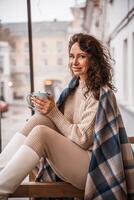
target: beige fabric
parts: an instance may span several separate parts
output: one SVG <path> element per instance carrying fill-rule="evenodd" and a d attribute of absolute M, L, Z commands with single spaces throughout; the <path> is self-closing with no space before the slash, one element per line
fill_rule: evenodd
<path fill-rule="evenodd" d="M 29 120 L 21 131 L 24 135 L 28 135 L 27 140 L 26 138 L 25 143 L 35 151 L 41 158 L 42 154 L 43 156 L 47 156 L 48 161 L 50 165 L 57 175 L 58 176 L 63 180 L 69 182 L 75 186 L 81 189 L 84 189 L 88 168 L 89 156 L 88 152 L 82 149 L 77 145 L 72 142 L 68 139 L 60 134 L 60 132 L 57 132 L 57 128 L 49 118 L 41 114 L 34 114 Z"/>
<path fill-rule="evenodd" d="M 34 115 L 27 123 L 21 131 L 24 134 L 28 136 L 25 143 L 33 149 L 40 156 L 46 156 L 51 166 L 59 177 L 71 183 L 75 186 L 81 189 L 84 189 L 87 175 L 89 162 L 90 153 L 86 150 L 92 147 L 92 139 L 94 128 L 95 115 L 97 110 L 98 102 L 92 96 L 90 91 L 85 98 L 84 94 L 86 90 L 85 82 L 81 81 L 79 85 L 74 92 L 68 97 L 64 106 L 62 109 L 62 112 L 55 108 L 46 116 L 39 114 Z"/>
<path fill-rule="evenodd" d="M 56 131 L 46 126 L 40 125 L 41 126 L 36 126 L 30 133 L 26 140 L 25 144 L 35 150 L 38 155 L 42 156 L 46 156 L 51 166 L 57 175 L 62 179 L 68 182 L 69 182 L 80 189 L 84 189 L 85 186 L 88 169 L 89 161 L 89 156 L 88 151 L 86 151 L 81 148 L 77 145 Z"/>
<path fill-rule="evenodd" d="M 95 122 L 95 117 L 98 105 L 98 101 L 94 99 L 94 98 L 91 93 L 92 92 L 88 92 L 85 98 L 85 93 L 87 90 L 85 83 L 85 81 L 80 81 L 79 85 L 74 92 L 70 95 L 68 97 L 61 112 L 57 109 L 59 108 L 54 108 L 47 116 L 53 121 L 58 128 L 62 134 L 77 144 L 82 148 L 85 149 L 89 149 L 90 146 L 90 149 L 93 141 L 93 134 Z"/>
<path fill-rule="evenodd" d="M 56 126 L 55 125 L 47 116 L 37 113 L 35 114 L 31 117 L 30 118 L 24 126 L 20 131 L 20 133 L 21 133 L 26 136 L 27 136 L 34 127 L 38 125 L 45 125 L 52 128 L 52 129 L 57 130 Z"/>

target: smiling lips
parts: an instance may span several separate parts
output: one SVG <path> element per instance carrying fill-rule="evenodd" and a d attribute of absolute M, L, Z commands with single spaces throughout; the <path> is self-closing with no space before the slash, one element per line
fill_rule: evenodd
<path fill-rule="evenodd" d="M 72 70 L 76 70 L 76 71 L 81 69 L 81 67 L 72 67 Z"/>

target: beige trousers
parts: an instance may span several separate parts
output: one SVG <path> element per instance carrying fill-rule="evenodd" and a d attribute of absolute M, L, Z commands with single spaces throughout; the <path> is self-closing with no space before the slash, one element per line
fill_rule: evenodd
<path fill-rule="evenodd" d="M 40 157 L 45 155 L 50 165 L 57 175 L 58 176 L 65 181 L 66 181 L 70 183 L 80 189 L 84 189 L 86 181 L 89 163 L 89 159 L 90 159 L 88 151 L 85 150 L 81 148 L 70 140 L 61 134 L 52 121 L 47 117 L 41 114 L 34 114 L 29 120 L 20 132 L 28 137 L 25 141 L 25 145 L 26 144 L 32 148 L 33 150 L 37 152 Z"/>

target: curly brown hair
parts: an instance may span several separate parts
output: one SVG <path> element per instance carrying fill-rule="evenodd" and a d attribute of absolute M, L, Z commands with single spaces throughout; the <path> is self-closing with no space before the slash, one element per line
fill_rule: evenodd
<path fill-rule="evenodd" d="M 113 90 L 116 90 L 112 82 L 112 67 L 111 67 L 113 59 L 112 59 L 110 54 L 107 48 L 98 40 L 94 37 L 90 35 L 82 33 L 76 33 L 78 34 L 74 34 L 70 39 L 69 44 L 69 53 L 73 44 L 77 42 L 79 45 L 80 49 L 88 54 L 90 62 L 90 65 L 88 71 L 88 78 L 86 81 L 86 83 L 88 90 L 92 91 L 93 95 L 96 98 L 94 99 L 99 99 L 100 92 L 100 88 L 107 85 L 107 86 Z"/>

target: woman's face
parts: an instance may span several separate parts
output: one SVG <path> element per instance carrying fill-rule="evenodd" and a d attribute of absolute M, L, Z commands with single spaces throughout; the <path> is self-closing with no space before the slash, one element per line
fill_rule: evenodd
<path fill-rule="evenodd" d="M 87 76 L 87 72 L 89 67 L 89 61 L 88 54 L 80 49 L 79 45 L 77 42 L 73 44 L 70 50 L 69 57 L 69 65 L 74 75 L 79 76 L 81 80 L 86 80 L 88 75 Z"/>

